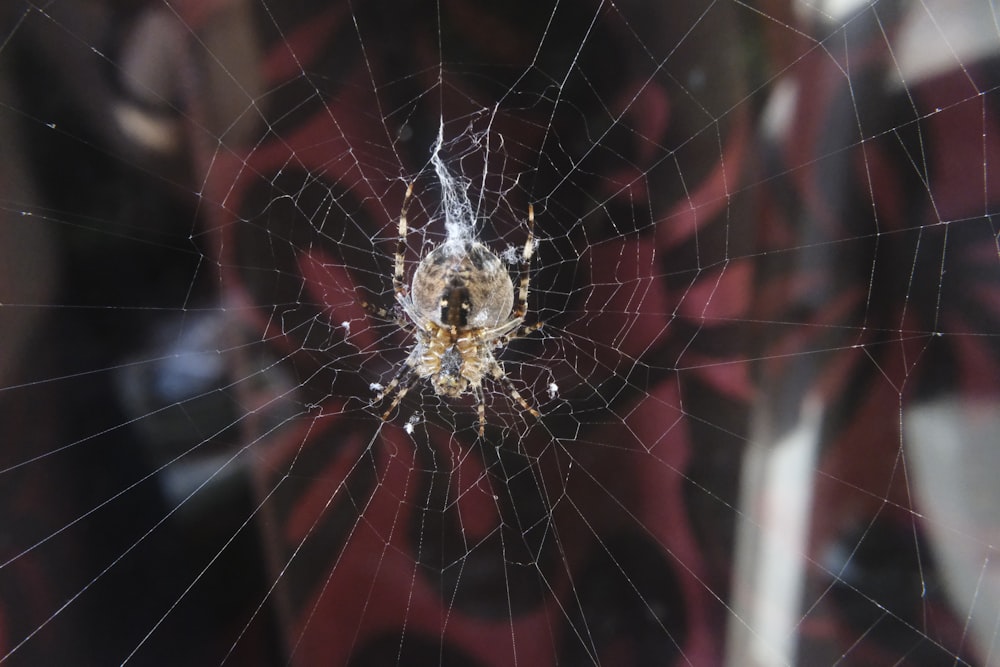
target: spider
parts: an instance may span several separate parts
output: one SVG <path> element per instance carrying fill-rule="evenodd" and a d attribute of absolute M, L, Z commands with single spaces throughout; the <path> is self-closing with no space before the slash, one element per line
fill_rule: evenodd
<path fill-rule="evenodd" d="M 375 398 L 376 403 L 396 392 L 381 418 L 385 421 L 411 388 L 421 379 L 428 379 L 437 394 L 454 399 L 470 391 L 476 399 L 480 437 L 484 434 L 486 422 L 482 383 L 486 375 L 505 384 L 510 395 L 528 412 L 538 419 L 540 413 L 520 395 L 493 354 L 493 349 L 505 346 L 510 340 L 527 335 L 542 327 L 542 321 L 521 328 L 527 309 L 530 260 L 533 253 L 534 206 L 528 206 L 528 235 L 523 251 L 523 265 L 516 301 L 514 285 L 501 259 L 483 244 L 470 240 L 446 240 L 421 259 L 413 275 L 411 290 L 404 282 L 408 206 L 413 189 L 412 182 L 407 188 L 399 218 L 393 280 L 395 297 L 409 321 L 398 319 L 401 326 L 415 334 L 415 344 L 393 380 Z M 363 304 L 384 319 L 388 312 Z"/>

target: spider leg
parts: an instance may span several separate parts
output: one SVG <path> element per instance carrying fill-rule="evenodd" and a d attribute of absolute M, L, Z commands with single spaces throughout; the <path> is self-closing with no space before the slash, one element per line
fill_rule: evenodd
<path fill-rule="evenodd" d="M 366 301 L 361 301 L 360 303 L 361 307 L 376 318 L 388 321 L 394 321 L 396 320 L 387 309 L 370 303 Z"/>
<path fill-rule="evenodd" d="M 502 347 L 514 339 L 524 337 L 542 328 L 546 322 L 540 321 L 530 325 L 524 326 L 498 338 L 495 343 L 494 347 Z"/>
<path fill-rule="evenodd" d="M 398 239 L 394 262 L 393 286 L 397 295 L 404 295 L 408 292 L 404 282 L 405 270 L 405 258 L 407 227 L 407 212 L 413 189 L 413 183 L 410 183 L 405 193 L 398 224 Z"/>
<path fill-rule="evenodd" d="M 387 387 L 378 394 L 375 399 L 376 403 L 391 395 L 396 392 L 391 403 L 382 415 L 382 420 L 387 421 L 390 414 L 399 404 L 403 399 L 407 393 L 416 383 L 419 379 L 419 375 L 415 371 L 411 355 L 404 363 L 404 365 Z"/>
<path fill-rule="evenodd" d="M 394 258 L 393 287 L 398 301 L 406 305 L 405 297 L 407 293 L 407 288 L 404 281 L 405 277 L 405 260 L 407 225 L 407 213 L 413 189 L 413 183 L 409 183 L 405 194 L 399 218 L 397 247 Z M 414 323 L 408 322 L 386 308 L 374 305 L 366 301 L 361 301 L 360 305 L 368 312 L 377 318 L 385 321 L 397 323 L 400 327 L 410 332 L 414 330 Z"/>
<path fill-rule="evenodd" d="M 528 209 L 528 233 L 522 256 L 523 264 L 517 294 L 516 304 L 511 314 L 510 322 L 523 319 L 527 311 L 527 302 L 530 277 L 530 265 L 534 250 L 534 216 L 533 205 L 529 204 Z M 504 346 L 513 339 L 526 336 L 541 328 L 545 323 L 540 321 L 530 325 L 521 327 L 517 326 L 509 333 L 503 334 L 497 338 L 494 347 L 500 347 Z"/>
<path fill-rule="evenodd" d="M 479 436 L 482 437 L 484 435 L 486 419 L 485 418 L 485 406 L 483 393 L 481 383 L 477 383 L 472 386 L 472 393 L 474 394 L 476 402 L 479 421 Z"/>
<path fill-rule="evenodd" d="M 398 313 L 370 303 L 366 301 L 361 301 L 360 304 L 362 308 L 377 319 L 396 324 L 404 331 L 411 334 L 416 330 L 415 324 L 405 318 L 400 317 Z"/>
<path fill-rule="evenodd" d="M 511 319 L 523 318 L 527 310 L 527 303 L 530 274 L 530 261 L 532 257 L 534 248 L 534 238 L 533 234 L 534 222 L 534 218 L 533 205 L 528 204 L 528 233 L 523 252 L 523 262 L 517 294 L 516 304 L 511 314 Z"/>
<path fill-rule="evenodd" d="M 416 383 L 418 376 L 414 375 L 405 385 L 400 385 L 401 387 L 391 403 L 381 417 L 383 421 L 388 421 L 389 415 L 403 399 L 408 392 Z"/>
<path fill-rule="evenodd" d="M 499 362 L 494 360 L 491 365 L 490 370 L 492 377 L 496 380 L 504 383 L 510 394 L 524 409 L 536 418 L 540 418 L 540 413 L 527 402 L 520 394 L 507 376 Z"/>

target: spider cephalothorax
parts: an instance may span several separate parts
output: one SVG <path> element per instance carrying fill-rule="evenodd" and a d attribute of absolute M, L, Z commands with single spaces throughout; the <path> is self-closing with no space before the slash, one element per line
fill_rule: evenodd
<path fill-rule="evenodd" d="M 411 184 L 405 195 L 399 221 L 399 234 L 393 280 L 396 298 L 409 321 L 402 323 L 415 334 L 416 342 L 401 369 L 376 400 L 396 393 L 382 417 L 386 419 L 412 386 L 421 379 L 428 379 L 437 394 L 457 398 L 468 391 L 474 395 L 477 405 L 480 435 L 484 433 L 485 421 L 482 381 L 487 376 L 505 384 L 511 396 L 536 418 L 540 415 L 517 391 L 494 356 L 492 350 L 541 327 L 541 322 L 523 328 L 529 281 L 528 269 L 533 250 L 533 206 L 528 208 L 528 234 L 522 257 L 524 265 L 515 300 L 515 287 L 501 259 L 482 243 L 466 239 L 445 241 L 422 259 L 414 273 L 411 290 L 406 287 L 404 255 L 407 225 L 406 213 L 412 190 Z"/>

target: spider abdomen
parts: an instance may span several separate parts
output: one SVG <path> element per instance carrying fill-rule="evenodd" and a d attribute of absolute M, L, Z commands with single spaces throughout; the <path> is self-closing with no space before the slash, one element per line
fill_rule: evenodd
<path fill-rule="evenodd" d="M 503 261 L 478 241 L 457 245 L 446 243 L 433 250 L 420 262 L 413 276 L 411 298 L 418 312 L 440 326 L 459 329 L 472 328 L 493 328 L 508 319 L 514 302 L 514 287 Z"/>

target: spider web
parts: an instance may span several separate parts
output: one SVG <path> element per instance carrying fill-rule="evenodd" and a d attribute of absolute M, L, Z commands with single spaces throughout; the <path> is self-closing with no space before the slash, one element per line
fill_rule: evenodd
<path fill-rule="evenodd" d="M 1000 284 L 997 174 L 1000 11 L 991 0 L 744 2 L 365 3 L 251 0 L 8 2 L 0 11 L 0 273 L 0 664 L 463 665 L 1000 665 L 1000 618 L 996 473 L 1000 468 Z M 474 397 L 442 398 L 421 378 L 384 422 L 378 393 L 395 378 L 413 343 L 391 289 L 400 211 L 411 183 L 404 279 L 435 246 L 471 237 L 505 261 L 517 287 L 531 205 L 536 223 L 526 323 L 543 327 L 494 350 L 514 388 L 541 416 L 526 412 L 503 382 L 484 381 L 487 430 L 480 438 Z"/>

